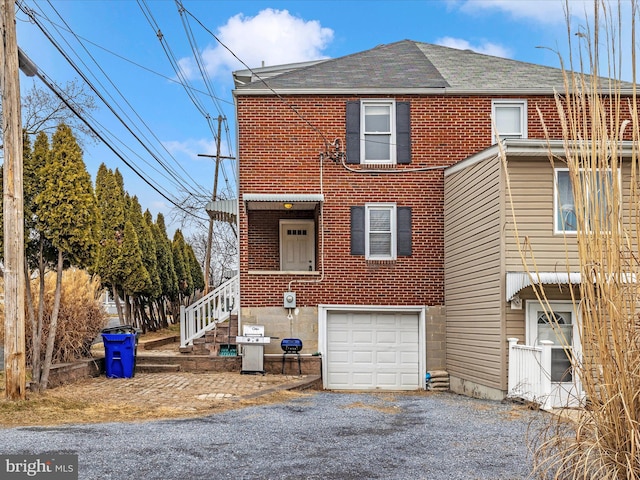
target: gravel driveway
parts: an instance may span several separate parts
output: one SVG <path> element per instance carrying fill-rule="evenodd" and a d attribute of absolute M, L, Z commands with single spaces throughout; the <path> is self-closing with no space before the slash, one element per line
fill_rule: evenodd
<path fill-rule="evenodd" d="M 536 429 L 547 414 L 528 410 L 516 405 L 477 400 L 446 393 L 401 393 L 351 394 L 316 392 L 293 399 L 286 403 L 247 408 L 195 419 L 119 424 L 115 423 L 68 426 L 0 429 L 0 454 L 35 454 L 68 453 L 78 454 L 80 479 L 265 479 L 493 479 L 524 479 L 529 471 L 529 458 L 525 440 L 529 428 Z"/>

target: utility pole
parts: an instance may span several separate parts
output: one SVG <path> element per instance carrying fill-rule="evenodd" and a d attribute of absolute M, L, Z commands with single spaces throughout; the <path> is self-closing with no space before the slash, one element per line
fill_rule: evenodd
<path fill-rule="evenodd" d="M 204 293 L 205 295 L 209 292 L 210 280 L 210 267 L 213 235 L 214 223 L 214 219 L 210 217 L 209 222 L 208 238 L 206 247 L 205 260 L 205 289 Z M 223 118 L 220 114 L 218 117 L 218 125 L 216 143 L 216 159 L 214 175 L 214 181 L 212 197 L 212 201 L 217 201 L 217 186 L 218 182 L 219 166 L 221 158 L 220 152 L 221 144 L 221 126 Z"/>
<path fill-rule="evenodd" d="M 2 90 L 2 122 L 4 147 L 3 198 L 4 226 L 4 263 L 5 349 L 4 353 L 5 371 L 5 397 L 10 400 L 26 400 L 26 364 L 24 299 L 25 291 L 24 224 L 23 199 L 23 137 L 21 119 L 19 77 L 19 66 L 15 19 L 14 0 L 0 0 L 0 30 L 0 55 L 1 63 L 0 86 Z"/>

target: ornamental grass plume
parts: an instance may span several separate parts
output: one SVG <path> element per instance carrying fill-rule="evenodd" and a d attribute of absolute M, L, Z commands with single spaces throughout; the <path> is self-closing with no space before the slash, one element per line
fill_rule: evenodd
<path fill-rule="evenodd" d="M 90 357 L 90 350 L 92 344 L 106 324 L 107 318 L 100 300 L 102 292 L 100 281 L 98 277 L 89 275 L 86 271 L 74 268 L 65 270 L 62 281 L 62 293 L 58 324 L 54 345 L 53 363 L 63 363 Z M 45 296 L 44 325 L 42 339 L 41 352 L 43 352 L 48 333 L 48 326 L 53 304 L 53 299 L 55 291 L 56 272 L 49 272 L 45 277 Z M 31 362 L 31 353 L 33 349 L 31 343 L 31 324 L 27 321 L 27 350 L 28 362 Z M 32 283 L 33 298 L 38 298 L 39 282 L 35 279 Z"/>
<path fill-rule="evenodd" d="M 584 393 L 585 407 L 569 421 L 565 416 L 551 417 L 549 424 L 533 441 L 534 477 L 542 479 L 588 479 L 593 480 L 640 479 L 640 252 L 638 243 L 640 226 L 639 163 L 640 126 L 638 119 L 636 88 L 635 21 L 638 12 L 636 0 L 625 5 L 594 1 L 593 29 L 586 28 L 578 34 L 579 71 L 563 66 L 566 91 L 556 94 L 557 112 L 562 122 L 564 146 L 563 159 L 548 155 L 553 165 L 568 168 L 574 199 L 577 233 L 565 234 L 565 245 L 577 249 L 581 279 L 579 293 L 572 293 L 574 309 L 579 315 L 579 334 L 582 350 L 571 354 L 572 367 Z M 631 22 L 631 57 L 622 55 L 621 29 L 625 19 Z M 633 73 L 633 84 L 625 84 L 618 79 L 623 66 Z M 535 273 L 535 263 L 529 250 L 522 258 L 528 271 Z M 535 287 L 540 304 L 549 305 L 543 289 Z M 598 67 L 607 65 L 608 75 L 601 78 Z M 629 6 L 631 17 L 624 17 L 623 12 Z M 599 56 L 604 44 L 608 55 Z M 622 92 L 622 87 L 631 91 L 631 95 Z M 569 353 L 571 345 L 564 345 Z"/>

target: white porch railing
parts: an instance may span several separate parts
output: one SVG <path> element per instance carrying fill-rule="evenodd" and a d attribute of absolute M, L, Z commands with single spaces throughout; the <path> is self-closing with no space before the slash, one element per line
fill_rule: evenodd
<path fill-rule="evenodd" d="M 180 328 L 181 348 L 192 344 L 194 339 L 201 337 L 208 331 L 213 329 L 219 323 L 223 322 L 229 318 L 231 314 L 239 305 L 239 278 L 237 275 L 221 285 L 214 290 L 191 305 L 185 308 L 183 305 L 180 310 Z"/>
<path fill-rule="evenodd" d="M 509 360 L 508 383 L 508 397 L 519 398 L 540 404 L 540 409 L 547 410 L 553 407 L 551 396 L 552 389 L 550 373 L 551 369 L 551 349 L 553 342 L 546 340 L 540 341 L 541 347 L 517 345 L 518 338 L 509 338 Z"/>

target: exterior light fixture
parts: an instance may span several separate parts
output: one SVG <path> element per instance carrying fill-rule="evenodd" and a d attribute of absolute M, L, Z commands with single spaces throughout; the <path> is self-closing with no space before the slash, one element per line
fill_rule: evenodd
<path fill-rule="evenodd" d="M 290 210 L 293 206 L 293 204 L 291 203 L 284 203 L 283 206 L 285 209 Z"/>

